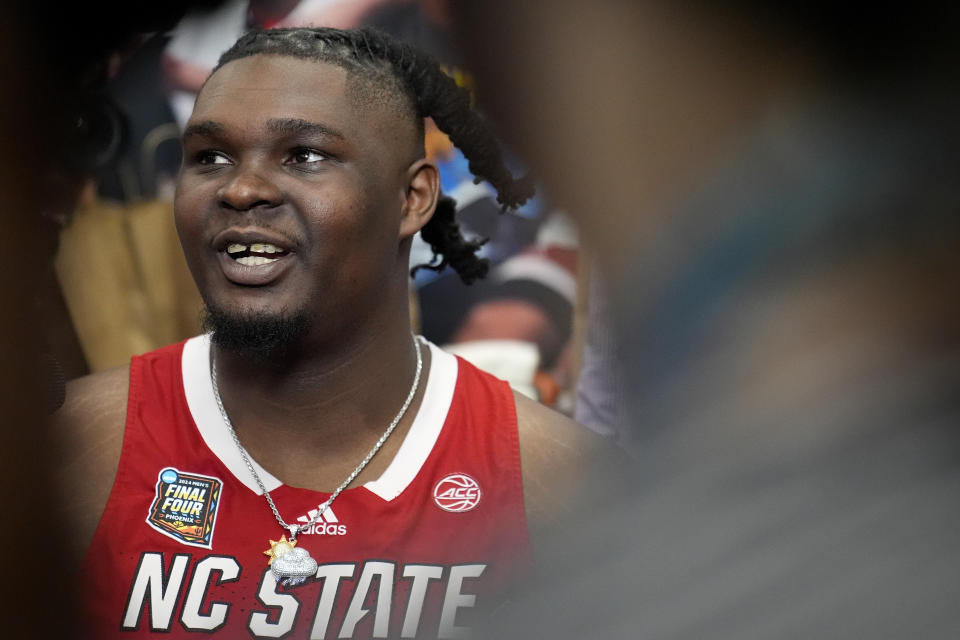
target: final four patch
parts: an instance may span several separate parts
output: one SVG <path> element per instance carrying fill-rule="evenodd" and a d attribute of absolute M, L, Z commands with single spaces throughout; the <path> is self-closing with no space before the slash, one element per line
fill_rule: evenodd
<path fill-rule="evenodd" d="M 184 472 L 168 467 L 159 472 L 155 498 L 145 522 L 158 531 L 185 544 L 211 549 L 214 529 L 220 498 L 222 483 L 219 479 L 198 474 Z"/>

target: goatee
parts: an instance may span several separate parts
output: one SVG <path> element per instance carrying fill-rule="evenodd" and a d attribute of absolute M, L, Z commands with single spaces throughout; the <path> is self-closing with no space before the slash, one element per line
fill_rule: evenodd
<path fill-rule="evenodd" d="M 212 342 L 222 349 L 260 361 L 264 360 L 273 355 L 282 354 L 297 344 L 307 331 L 309 319 L 305 312 L 289 313 L 282 312 L 270 314 L 263 312 L 246 315 L 228 312 L 209 305 L 204 311 L 203 326 L 206 331 L 212 332 Z"/>

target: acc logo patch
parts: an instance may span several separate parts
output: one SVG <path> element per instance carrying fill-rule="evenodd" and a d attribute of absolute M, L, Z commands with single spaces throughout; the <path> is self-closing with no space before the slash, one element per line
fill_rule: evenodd
<path fill-rule="evenodd" d="M 222 483 L 218 478 L 184 472 L 168 467 L 159 472 L 155 497 L 146 520 L 147 524 L 158 531 L 185 544 L 211 549 L 216 517 L 221 495 Z"/>
<path fill-rule="evenodd" d="M 481 497 L 481 490 L 477 481 L 468 475 L 464 474 L 451 474 L 439 481 L 434 490 L 434 499 L 437 505 L 445 511 L 457 513 L 470 511 L 478 505 Z"/>

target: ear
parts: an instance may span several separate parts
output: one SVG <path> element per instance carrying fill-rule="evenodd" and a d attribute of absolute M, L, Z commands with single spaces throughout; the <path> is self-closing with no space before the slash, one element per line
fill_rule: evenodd
<path fill-rule="evenodd" d="M 401 240 L 410 238 L 428 222 L 434 213 L 439 196 L 440 186 L 439 171 L 433 163 L 425 159 L 418 159 L 407 169 L 407 188 L 401 214 L 399 234 Z"/>

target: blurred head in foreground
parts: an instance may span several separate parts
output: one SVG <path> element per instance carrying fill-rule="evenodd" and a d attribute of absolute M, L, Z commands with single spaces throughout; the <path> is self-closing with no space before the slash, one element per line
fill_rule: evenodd
<path fill-rule="evenodd" d="M 959 525 L 960 469 L 957 464 L 960 367 L 958 142 L 957 46 L 948 9 L 916 5 L 866 9 L 738 3 L 721 11 L 701 3 L 679 8 L 663 3 L 526 3 L 505 6 L 458 6 L 458 22 L 482 96 L 508 138 L 522 151 L 559 202 L 577 216 L 611 283 L 614 334 L 623 362 L 628 416 L 621 428 L 638 462 L 633 501 L 601 522 L 572 526 L 557 545 L 573 545 L 578 560 L 523 597 L 502 633 L 647 638 L 898 637 L 956 629 L 960 544 L 951 533 Z"/>

